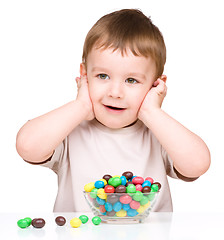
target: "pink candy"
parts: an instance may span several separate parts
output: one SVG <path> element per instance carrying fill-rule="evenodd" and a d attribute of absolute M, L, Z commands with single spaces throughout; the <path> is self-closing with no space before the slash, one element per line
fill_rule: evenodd
<path fill-rule="evenodd" d="M 132 200 L 130 203 L 130 207 L 133 209 L 138 209 L 140 206 L 140 202 L 139 202 Z"/>
<path fill-rule="evenodd" d="M 143 188 L 141 184 L 138 184 L 134 187 L 136 187 L 136 191 L 142 191 Z"/>
<path fill-rule="evenodd" d="M 154 181 L 152 178 L 148 177 L 144 180 L 147 180 L 151 182 L 152 185 Z"/>
<path fill-rule="evenodd" d="M 128 204 L 132 201 L 132 197 L 127 194 L 124 195 L 119 198 L 121 199 L 119 199 L 122 204 Z"/>
<path fill-rule="evenodd" d="M 144 182 L 144 178 L 137 176 L 138 177 L 134 177 L 132 180 L 132 181 L 135 185 L 140 184 L 142 184 Z"/>

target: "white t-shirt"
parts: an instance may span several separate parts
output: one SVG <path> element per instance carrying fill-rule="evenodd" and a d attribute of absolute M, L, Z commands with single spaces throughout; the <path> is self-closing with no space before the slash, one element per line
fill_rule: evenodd
<path fill-rule="evenodd" d="M 139 120 L 134 125 L 120 129 L 110 129 L 104 126 L 95 119 L 91 121 L 85 121 L 75 128 L 67 138 L 56 148 L 51 160 L 41 165 L 52 169 L 58 176 L 58 192 L 55 203 L 54 212 L 90 211 L 89 207 L 86 202 L 83 195 L 84 185 L 90 182 L 94 182 L 102 178 L 105 174 L 116 175 L 122 175 L 123 172 L 130 171 L 136 176 L 149 177 L 153 178 L 155 182 L 160 182 L 162 186 L 155 205 L 151 211 L 173 211 L 171 196 L 168 182 L 167 175 L 173 178 L 179 178 L 174 170 L 172 161 L 167 154 L 161 145 L 149 129 Z M 186 181 L 191 181 L 195 179 L 182 178 Z"/>

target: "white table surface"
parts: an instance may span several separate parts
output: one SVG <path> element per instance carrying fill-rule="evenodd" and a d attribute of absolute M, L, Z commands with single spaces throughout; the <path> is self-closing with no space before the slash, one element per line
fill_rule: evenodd
<path fill-rule="evenodd" d="M 0 239 L 8 239 L 12 240 L 19 239 L 29 240 L 36 239 L 53 239 L 57 240 L 61 239 L 65 240 L 70 239 L 77 239 L 116 240 L 122 239 L 135 240 L 153 239 L 154 240 L 169 239 L 176 240 L 191 240 L 193 239 L 198 240 L 202 239 L 204 240 L 208 239 L 211 240 L 224 239 L 224 213 L 151 213 L 144 223 L 124 225 L 110 224 L 101 223 L 100 225 L 96 226 L 91 222 L 92 214 L 90 213 L 81 213 L 78 212 L 74 213 L 0 213 Z M 36 218 L 40 217 L 45 219 L 46 225 L 41 229 L 36 229 L 31 226 L 25 229 L 20 229 L 17 225 L 18 220 L 26 217 Z M 83 214 L 88 216 L 89 220 L 86 224 L 82 224 L 79 228 L 72 228 L 69 222 L 74 217 L 78 217 Z M 63 226 L 57 226 L 55 222 L 55 217 L 59 215 L 66 217 L 67 223 Z"/>

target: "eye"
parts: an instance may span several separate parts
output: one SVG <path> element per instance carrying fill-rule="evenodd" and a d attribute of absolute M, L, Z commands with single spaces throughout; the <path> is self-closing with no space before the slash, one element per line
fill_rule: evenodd
<path fill-rule="evenodd" d="M 139 82 L 133 78 L 129 78 L 124 81 L 131 84 L 135 84 Z"/>
<path fill-rule="evenodd" d="M 109 79 L 109 76 L 106 74 L 98 74 L 97 77 L 103 80 Z"/>

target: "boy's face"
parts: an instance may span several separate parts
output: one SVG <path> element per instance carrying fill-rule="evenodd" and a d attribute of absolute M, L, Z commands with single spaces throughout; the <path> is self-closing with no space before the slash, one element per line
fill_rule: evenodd
<path fill-rule="evenodd" d="M 113 52 L 111 48 L 105 50 L 93 48 L 89 54 L 87 60 L 87 75 L 89 86 L 89 92 L 93 105 L 93 109 L 97 120 L 107 127 L 116 129 L 124 127 L 129 125 L 138 119 L 138 112 L 141 106 L 141 104 L 152 85 L 155 80 L 155 65 L 152 59 L 140 56 L 134 56 L 130 50 L 123 56 L 119 50 Z"/>

